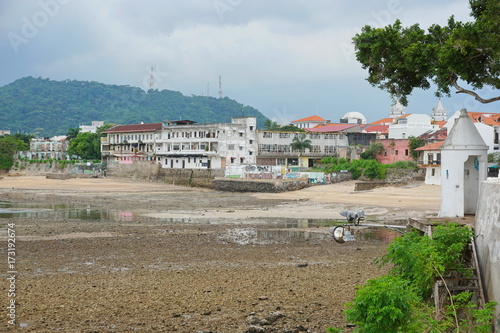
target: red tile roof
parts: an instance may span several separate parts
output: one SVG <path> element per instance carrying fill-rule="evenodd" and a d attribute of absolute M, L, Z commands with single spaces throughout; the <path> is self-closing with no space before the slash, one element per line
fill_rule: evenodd
<path fill-rule="evenodd" d="M 357 126 L 360 126 L 357 124 L 328 124 L 324 126 L 317 126 L 313 128 L 304 129 L 309 132 L 323 133 L 334 132 L 340 132 L 347 129 Z"/>
<path fill-rule="evenodd" d="M 149 132 L 162 129 L 162 123 L 151 123 L 147 124 L 142 124 L 122 125 L 118 125 L 111 128 L 101 133 L 118 133 L 139 132 Z"/>
<path fill-rule="evenodd" d="M 363 132 L 371 133 L 374 132 L 378 132 L 382 133 L 387 131 L 389 127 L 389 125 L 377 125 L 369 124 L 363 128 Z"/>
<path fill-rule="evenodd" d="M 415 149 L 415 150 L 420 151 L 426 151 L 437 150 L 441 150 L 441 146 L 443 145 L 444 141 L 438 141 Z"/>
<path fill-rule="evenodd" d="M 381 125 L 390 124 L 394 122 L 394 119 L 392 118 L 385 118 L 381 119 L 377 121 L 370 123 L 372 125 Z"/>
<path fill-rule="evenodd" d="M 304 118 L 297 120 L 291 122 L 293 123 L 301 122 L 316 121 L 321 121 L 325 122 L 326 120 L 316 115 L 312 116 Z"/>
<path fill-rule="evenodd" d="M 447 121 L 433 121 L 432 123 L 439 126 L 440 130 L 441 129 L 446 125 Z"/>
<path fill-rule="evenodd" d="M 500 124 L 500 113 L 492 113 L 472 112 L 468 112 L 470 118 L 475 122 L 479 122 L 492 126 L 499 126 Z"/>

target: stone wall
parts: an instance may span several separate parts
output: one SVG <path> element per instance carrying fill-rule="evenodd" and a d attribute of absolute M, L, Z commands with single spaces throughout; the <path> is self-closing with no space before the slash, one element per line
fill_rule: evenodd
<path fill-rule="evenodd" d="M 208 169 L 167 169 L 163 168 L 158 164 L 148 162 L 140 163 L 135 163 L 131 164 L 118 164 L 109 166 L 106 172 L 107 176 L 126 178 L 130 178 L 136 180 L 142 180 L 154 182 L 162 182 L 177 185 L 183 185 L 213 188 L 214 186 L 213 180 L 217 177 L 224 177 L 224 170 Z"/>
<path fill-rule="evenodd" d="M 482 274 L 483 284 L 488 300 L 494 300 L 499 303 L 496 308 L 497 322 L 496 321 L 497 329 L 500 328 L 500 178 L 491 178 L 481 183 L 475 222 L 475 232 L 476 236 L 475 241 L 481 273 Z"/>
<path fill-rule="evenodd" d="M 304 188 L 308 186 L 308 180 L 245 180 L 237 179 L 219 178 L 214 180 L 216 190 L 232 192 L 262 192 L 273 193 L 297 190 Z"/>
<path fill-rule="evenodd" d="M 359 178 L 360 181 L 355 184 L 355 191 L 362 191 L 371 190 L 375 188 L 381 187 L 398 186 L 403 186 L 408 184 L 416 180 L 416 179 L 420 180 L 420 176 L 422 172 L 422 170 L 417 171 L 408 169 L 388 169 L 386 179 L 382 180 L 371 180 L 363 176 Z"/>

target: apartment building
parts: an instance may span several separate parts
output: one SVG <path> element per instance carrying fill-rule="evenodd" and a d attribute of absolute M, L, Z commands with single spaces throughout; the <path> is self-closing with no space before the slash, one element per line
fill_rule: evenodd
<path fill-rule="evenodd" d="M 109 163 L 131 164 L 135 161 L 148 161 L 160 163 L 163 168 L 189 168 L 193 169 L 224 168 L 228 165 L 255 164 L 257 146 L 256 141 L 256 118 L 251 116 L 246 118 L 232 118 L 231 123 L 196 124 L 195 122 L 187 120 L 170 121 L 163 123 L 124 125 L 116 126 L 102 133 L 107 135 L 101 139 L 101 149 L 103 161 Z"/>
<path fill-rule="evenodd" d="M 256 138 L 256 117 L 239 117 L 231 119 L 231 123 L 194 124 L 194 122 L 185 120 L 168 122 L 164 124 L 156 146 L 156 155 L 160 157 L 162 168 L 181 168 L 204 169 L 210 168 L 219 169 L 224 169 L 228 166 L 234 166 L 248 164 L 255 164 L 257 147 Z"/>

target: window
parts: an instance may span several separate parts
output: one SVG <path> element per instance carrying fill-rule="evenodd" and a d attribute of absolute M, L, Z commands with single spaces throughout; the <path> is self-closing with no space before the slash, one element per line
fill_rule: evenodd
<path fill-rule="evenodd" d="M 405 156 L 408 156 L 409 154 L 409 149 L 405 149 Z"/>
<path fill-rule="evenodd" d="M 264 132 L 263 134 L 263 138 L 272 138 L 272 133 L 270 132 Z"/>
<path fill-rule="evenodd" d="M 235 158 L 233 157 L 230 158 L 230 163 L 234 163 L 235 162 Z"/>
<path fill-rule="evenodd" d="M 249 130 L 251 131 L 255 128 L 253 126 L 249 126 Z"/>
<path fill-rule="evenodd" d="M 396 150 L 395 151 L 395 155 L 398 155 L 398 152 L 400 151 Z"/>
<path fill-rule="evenodd" d="M 235 149 L 235 145 L 233 144 L 229 144 L 228 146 L 228 150 L 234 150 Z"/>
<path fill-rule="evenodd" d="M 253 144 L 253 140 L 249 140 L 249 144 Z"/>
<path fill-rule="evenodd" d="M 431 175 L 434 176 L 435 176 L 435 168 L 432 168 L 431 171 Z"/>

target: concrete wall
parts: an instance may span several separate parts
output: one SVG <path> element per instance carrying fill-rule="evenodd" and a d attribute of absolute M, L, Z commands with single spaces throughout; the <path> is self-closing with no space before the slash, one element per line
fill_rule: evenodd
<path fill-rule="evenodd" d="M 302 189 L 308 186 L 308 180 L 263 180 L 259 181 L 253 180 L 244 180 L 223 178 L 225 179 L 218 179 L 214 180 L 216 190 L 234 192 L 265 192 L 272 193 L 289 191 Z"/>
<path fill-rule="evenodd" d="M 496 178 L 491 178 L 486 181 L 481 183 L 475 223 L 476 244 L 479 262 L 485 290 L 487 292 L 488 300 L 494 300 L 499 303 L 496 308 L 497 322 L 497 330 L 500 326 L 500 179 Z"/>
<path fill-rule="evenodd" d="M 213 188 L 214 186 L 213 180 L 217 177 L 224 177 L 224 171 L 215 169 L 204 170 L 188 169 L 165 169 L 156 163 L 147 162 L 141 163 L 137 162 L 133 164 L 118 164 L 110 165 L 107 170 L 107 176 L 130 178 L 136 180 L 142 180 L 156 182 L 161 182 L 179 185 L 187 185 Z"/>

